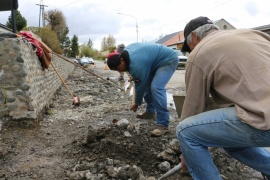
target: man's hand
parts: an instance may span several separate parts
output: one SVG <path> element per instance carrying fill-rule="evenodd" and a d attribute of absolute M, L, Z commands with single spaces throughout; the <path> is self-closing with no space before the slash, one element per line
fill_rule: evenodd
<path fill-rule="evenodd" d="M 179 158 L 181 158 L 182 172 L 188 172 L 187 167 L 185 163 L 185 161 L 183 155 L 181 155 L 181 157 Z"/>
<path fill-rule="evenodd" d="M 131 104 L 130 110 L 134 110 L 132 111 L 136 112 L 138 108 L 138 105 L 134 104 L 132 106 Z"/>

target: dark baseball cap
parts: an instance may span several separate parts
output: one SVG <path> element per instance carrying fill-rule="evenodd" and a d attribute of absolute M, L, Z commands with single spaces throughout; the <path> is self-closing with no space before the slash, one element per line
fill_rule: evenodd
<path fill-rule="evenodd" d="M 121 63 L 120 59 L 119 54 L 118 52 L 114 52 L 110 53 L 107 57 L 107 64 L 111 71 L 112 70 L 117 70 L 117 68 L 120 64 Z"/>
<path fill-rule="evenodd" d="M 191 51 L 187 43 L 187 36 L 193 31 L 199 27 L 206 24 L 213 24 L 213 23 L 210 19 L 206 17 L 201 16 L 196 18 L 189 21 L 189 22 L 185 27 L 184 31 L 184 35 L 185 39 L 181 50 L 183 52 L 191 52 Z"/>

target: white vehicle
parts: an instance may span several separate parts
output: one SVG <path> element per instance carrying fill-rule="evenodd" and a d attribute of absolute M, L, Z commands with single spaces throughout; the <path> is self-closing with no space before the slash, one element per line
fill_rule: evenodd
<path fill-rule="evenodd" d="M 89 63 L 94 65 L 94 61 L 93 58 L 89 57 L 87 58 L 89 61 Z"/>
<path fill-rule="evenodd" d="M 175 49 L 174 51 L 177 53 L 179 60 L 178 64 L 177 69 L 181 69 L 179 68 L 184 67 L 185 68 L 187 60 L 187 57 L 185 56 L 184 55 L 180 50 Z"/>
<path fill-rule="evenodd" d="M 93 58 L 86 57 L 82 57 L 80 60 L 80 64 L 83 66 L 87 65 L 88 64 L 93 64 L 94 66 L 94 62 Z"/>

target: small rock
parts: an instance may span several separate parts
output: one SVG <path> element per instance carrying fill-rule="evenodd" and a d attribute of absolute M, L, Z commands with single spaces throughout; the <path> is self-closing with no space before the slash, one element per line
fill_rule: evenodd
<path fill-rule="evenodd" d="M 158 165 L 159 170 L 163 171 L 161 172 L 166 172 L 170 170 L 171 166 L 170 168 L 170 163 L 167 161 L 165 161 L 161 163 Z"/>
<path fill-rule="evenodd" d="M 126 129 L 129 124 L 129 121 L 126 119 L 122 119 L 120 120 L 116 123 L 116 127 L 117 126 L 121 129 Z"/>

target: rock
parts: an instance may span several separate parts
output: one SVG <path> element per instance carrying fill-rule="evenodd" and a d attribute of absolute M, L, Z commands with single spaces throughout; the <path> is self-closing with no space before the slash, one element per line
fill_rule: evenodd
<path fill-rule="evenodd" d="M 107 174 L 108 172 L 109 177 L 111 177 L 115 178 L 117 174 L 118 171 L 117 168 L 112 167 L 108 167 L 107 170 Z"/>
<path fill-rule="evenodd" d="M 159 170 L 163 171 L 161 172 L 166 172 L 170 170 L 171 167 L 169 162 L 167 161 L 165 161 L 163 162 L 158 165 Z"/>
<path fill-rule="evenodd" d="M 125 131 L 124 134 L 125 137 L 132 137 L 132 135 L 128 132 L 130 131 Z"/>
<path fill-rule="evenodd" d="M 129 124 L 129 121 L 126 119 L 123 119 L 119 120 L 117 123 L 116 121 L 116 126 L 120 128 L 121 129 L 126 129 Z"/>
<path fill-rule="evenodd" d="M 129 176 L 132 180 L 142 179 L 143 174 L 141 168 L 138 167 L 134 165 L 130 167 L 128 172 Z"/>
<path fill-rule="evenodd" d="M 176 154 L 180 154 L 181 152 L 181 151 L 178 139 L 172 139 L 169 143 L 169 148 L 173 150 Z"/>
<path fill-rule="evenodd" d="M 157 158 L 168 161 L 172 163 L 177 164 L 179 161 L 177 157 L 177 155 L 172 149 L 168 148 L 167 149 L 163 151 L 157 155 Z"/>
<path fill-rule="evenodd" d="M 88 126 L 88 132 L 86 138 L 87 143 L 92 143 L 96 141 L 97 131 L 95 129 L 94 130 L 92 126 Z"/>

